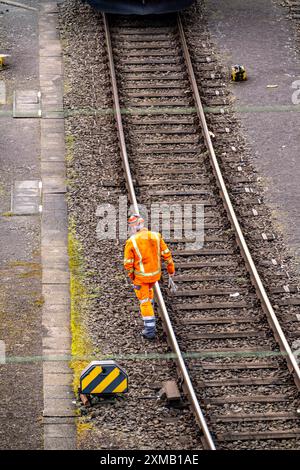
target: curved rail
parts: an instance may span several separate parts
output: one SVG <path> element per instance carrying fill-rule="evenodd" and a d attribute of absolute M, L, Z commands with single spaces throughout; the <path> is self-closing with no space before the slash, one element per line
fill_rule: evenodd
<path fill-rule="evenodd" d="M 224 206 L 235 233 L 236 240 L 239 247 L 257 295 L 260 300 L 263 309 L 266 314 L 269 324 L 279 345 L 281 351 L 286 359 L 289 370 L 293 375 L 296 386 L 300 391 L 300 371 L 299 366 L 282 330 L 257 270 L 250 253 L 239 223 L 230 199 L 212 143 L 207 124 L 199 92 L 185 36 L 180 16 L 178 13 L 177 20 L 178 26 L 185 59 L 188 70 L 190 82 L 192 87 L 198 116 L 201 124 L 210 160 Z"/>
<path fill-rule="evenodd" d="M 159 284 L 157 282 L 154 287 L 156 298 L 171 346 L 176 356 L 177 364 L 182 376 L 188 397 L 192 406 L 196 419 L 203 433 L 205 447 L 210 450 L 215 450 L 215 445 L 198 401 L 192 384 L 180 349 L 171 323 Z M 129 194 L 129 198 L 134 208 L 134 212 L 139 213 L 139 209 L 136 197 L 130 169 L 124 134 L 117 87 L 114 63 L 112 51 L 110 33 L 107 18 L 103 13 L 103 20 L 107 45 L 112 87 L 113 93 L 114 108 L 119 138 L 122 163 L 124 169 L 127 187 Z"/>

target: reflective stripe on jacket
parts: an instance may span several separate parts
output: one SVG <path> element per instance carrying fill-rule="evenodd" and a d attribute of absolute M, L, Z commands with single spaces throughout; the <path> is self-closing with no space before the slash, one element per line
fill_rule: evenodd
<path fill-rule="evenodd" d="M 149 283 L 155 282 L 159 280 L 161 276 L 161 258 L 162 256 L 167 265 L 168 272 L 171 274 L 175 271 L 174 265 L 170 251 L 160 234 L 156 232 L 152 232 L 144 228 L 129 238 L 126 243 L 124 257 L 124 266 L 131 278 L 136 279 L 142 282 Z"/>

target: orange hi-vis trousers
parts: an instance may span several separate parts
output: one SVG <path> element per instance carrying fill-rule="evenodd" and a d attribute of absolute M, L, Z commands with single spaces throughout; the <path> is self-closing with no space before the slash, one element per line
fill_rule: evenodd
<path fill-rule="evenodd" d="M 154 311 L 152 302 L 154 295 L 153 287 L 155 283 L 142 283 L 134 281 L 134 287 L 135 293 L 140 303 L 140 310 L 143 320 L 149 319 L 150 321 L 151 317 L 154 317 Z"/>

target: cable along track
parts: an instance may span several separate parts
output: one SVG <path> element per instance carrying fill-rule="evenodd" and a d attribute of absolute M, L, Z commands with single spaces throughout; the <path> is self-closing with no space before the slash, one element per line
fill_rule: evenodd
<path fill-rule="evenodd" d="M 201 429 L 206 447 L 210 449 L 219 448 L 300 448 L 299 407 L 300 370 L 280 326 L 252 259 L 230 200 L 211 141 L 197 86 L 180 16 L 173 16 L 151 19 L 109 18 L 103 14 L 109 59 L 115 110 L 122 160 L 129 197 L 134 209 L 138 212 L 137 191 L 140 203 L 149 206 L 154 203 L 204 204 L 205 242 L 203 249 L 195 251 L 187 249 L 183 240 L 171 239 L 169 243 L 174 255 L 177 272 L 176 278 L 179 288 L 175 296 L 168 300 L 171 322 L 159 286 L 156 286 L 156 297 L 170 346 L 176 354 L 179 373 Z M 289 305 L 284 288 L 279 285 L 274 289 L 285 295 L 280 305 Z M 205 407 L 206 422 L 199 403 Z M 130 168 L 134 168 L 134 185 Z"/>

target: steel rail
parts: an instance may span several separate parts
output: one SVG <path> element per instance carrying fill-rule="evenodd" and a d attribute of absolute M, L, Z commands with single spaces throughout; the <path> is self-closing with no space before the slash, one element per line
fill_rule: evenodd
<path fill-rule="evenodd" d="M 300 391 L 300 371 L 299 366 L 286 339 L 269 299 L 253 260 L 249 250 L 236 215 L 225 183 L 221 171 L 214 149 L 208 128 L 191 59 L 188 48 L 180 14 L 177 14 L 177 22 L 184 54 L 185 60 L 188 70 L 190 82 L 192 87 L 198 116 L 201 124 L 210 160 L 224 206 L 235 233 L 236 240 L 243 257 L 253 285 L 266 315 L 270 326 L 279 345 L 280 349 L 287 361 L 288 369 L 292 373 L 296 386 Z"/>
<path fill-rule="evenodd" d="M 154 289 L 156 298 L 166 330 L 170 344 L 176 356 L 177 365 L 179 369 L 192 407 L 197 421 L 203 434 L 205 447 L 209 450 L 216 450 L 215 445 L 205 419 L 197 398 L 192 384 L 179 346 L 174 332 L 166 306 L 158 282 L 156 282 Z M 126 179 L 126 183 L 129 194 L 129 198 L 134 208 L 134 212 L 139 213 L 139 209 L 135 193 L 126 146 L 120 108 L 117 84 L 113 57 L 109 27 L 106 15 L 103 13 L 103 19 L 107 46 L 113 93 L 114 109 L 120 145 L 121 157 Z"/>

